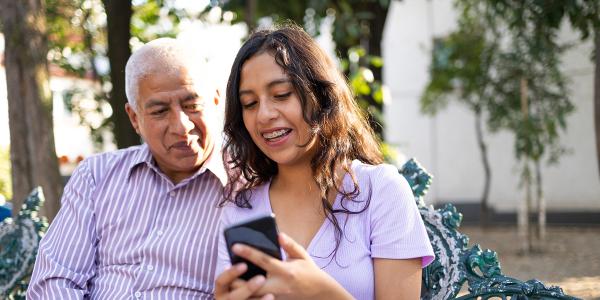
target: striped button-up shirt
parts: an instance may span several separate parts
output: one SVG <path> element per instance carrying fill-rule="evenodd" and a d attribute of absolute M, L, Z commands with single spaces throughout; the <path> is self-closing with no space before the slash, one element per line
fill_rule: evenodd
<path fill-rule="evenodd" d="M 81 162 L 65 187 L 60 211 L 42 240 L 27 295 L 29 299 L 212 299 L 217 250 L 218 230 L 220 211 L 217 207 L 221 198 L 226 176 L 219 153 L 215 152 L 194 175 L 175 185 L 158 168 L 146 144 L 91 157 Z"/>

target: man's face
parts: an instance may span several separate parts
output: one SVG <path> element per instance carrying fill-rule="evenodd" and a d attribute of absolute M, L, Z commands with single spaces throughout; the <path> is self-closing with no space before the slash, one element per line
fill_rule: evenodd
<path fill-rule="evenodd" d="M 133 126 L 138 134 L 145 140 L 158 166 L 173 182 L 177 183 L 193 174 L 206 160 L 213 150 L 214 146 L 213 139 L 207 127 L 206 114 L 207 106 L 216 103 L 198 95 L 191 78 L 185 68 L 173 74 L 156 74 L 145 76 L 140 80 L 137 107 L 136 111 L 127 103 L 126 109 Z"/>

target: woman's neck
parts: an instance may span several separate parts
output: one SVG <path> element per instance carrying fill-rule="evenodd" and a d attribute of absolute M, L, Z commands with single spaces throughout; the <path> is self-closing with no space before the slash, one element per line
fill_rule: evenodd
<path fill-rule="evenodd" d="M 319 190 L 313 176 L 313 173 L 309 162 L 304 164 L 292 165 L 278 165 L 278 173 L 273 179 L 271 185 L 280 188 L 287 190 L 291 192 L 300 190 L 304 191 L 311 190 Z"/>
<path fill-rule="evenodd" d="M 313 172 L 310 163 L 305 163 L 305 164 L 278 166 L 278 174 L 271 180 L 271 189 L 276 189 L 280 191 L 285 191 L 286 194 L 291 194 L 299 196 L 303 196 L 317 200 L 320 202 L 320 189 L 315 180 Z M 342 183 L 343 178 L 346 172 L 342 166 L 342 163 L 338 163 L 335 171 L 337 179 L 336 185 L 339 187 Z M 336 189 L 329 190 L 334 194 L 327 196 L 334 196 Z"/>

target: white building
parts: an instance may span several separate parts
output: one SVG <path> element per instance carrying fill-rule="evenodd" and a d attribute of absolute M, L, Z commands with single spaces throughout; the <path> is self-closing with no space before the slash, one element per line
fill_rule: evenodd
<path fill-rule="evenodd" d="M 478 203 L 482 193 L 484 174 L 475 135 L 474 117 L 467 109 L 459 104 L 453 103 L 434 117 L 425 116 L 419 112 L 419 99 L 429 79 L 429 65 L 433 38 L 442 37 L 456 29 L 457 12 L 453 8 L 452 0 L 425 1 L 421 0 L 392 1 L 387 20 L 383 43 L 384 72 L 383 80 L 391 92 L 391 101 L 385 106 L 386 139 L 408 157 L 416 157 L 435 177 L 427 201 L 434 204 L 442 202 L 465 203 Z M 594 65 L 590 58 L 593 45 L 589 42 L 573 47 L 562 59 L 564 71 L 570 81 L 571 99 L 577 110 L 568 118 L 567 131 L 561 138 L 562 143 L 571 149 L 572 153 L 562 157 L 558 165 L 543 168 L 543 187 L 549 211 L 572 212 L 600 212 L 600 177 L 596 155 L 593 112 L 593 81 Z M 500 212 L 514 212 L 524 197 L 524 191 L 518 188 L 519 175 L 513 149 L 513 136 L 506 131 L 493 135 L 486 133 L 492 172 L 492 181 L 489 201 L 491 206 Z M 577 33 L 565 27 L 561 32 L 560 39 L 564 41 L 578 41 Z"/>

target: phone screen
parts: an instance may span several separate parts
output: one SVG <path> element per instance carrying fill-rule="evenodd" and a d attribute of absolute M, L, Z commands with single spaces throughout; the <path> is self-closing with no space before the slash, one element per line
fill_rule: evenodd
<path fill-rule="evenodd" d="M 271 214 L 230 226 L 224 230 L 225 239 L 232 265 L 241 262 L 245 262 L 248 267 L 247 271 L 239 277 L 245 280 L 248 280 L 257 275 L 266 275 L 266 271 L 250 262 L 236 255 L 231 251 L 231 247 L 237 243 L 248 245 L 261 251 L 271 256 L 281 260 L 281 254 L 280 247 L 277 236 L 278 232 L 275 221 L 274 215 Z"/>

